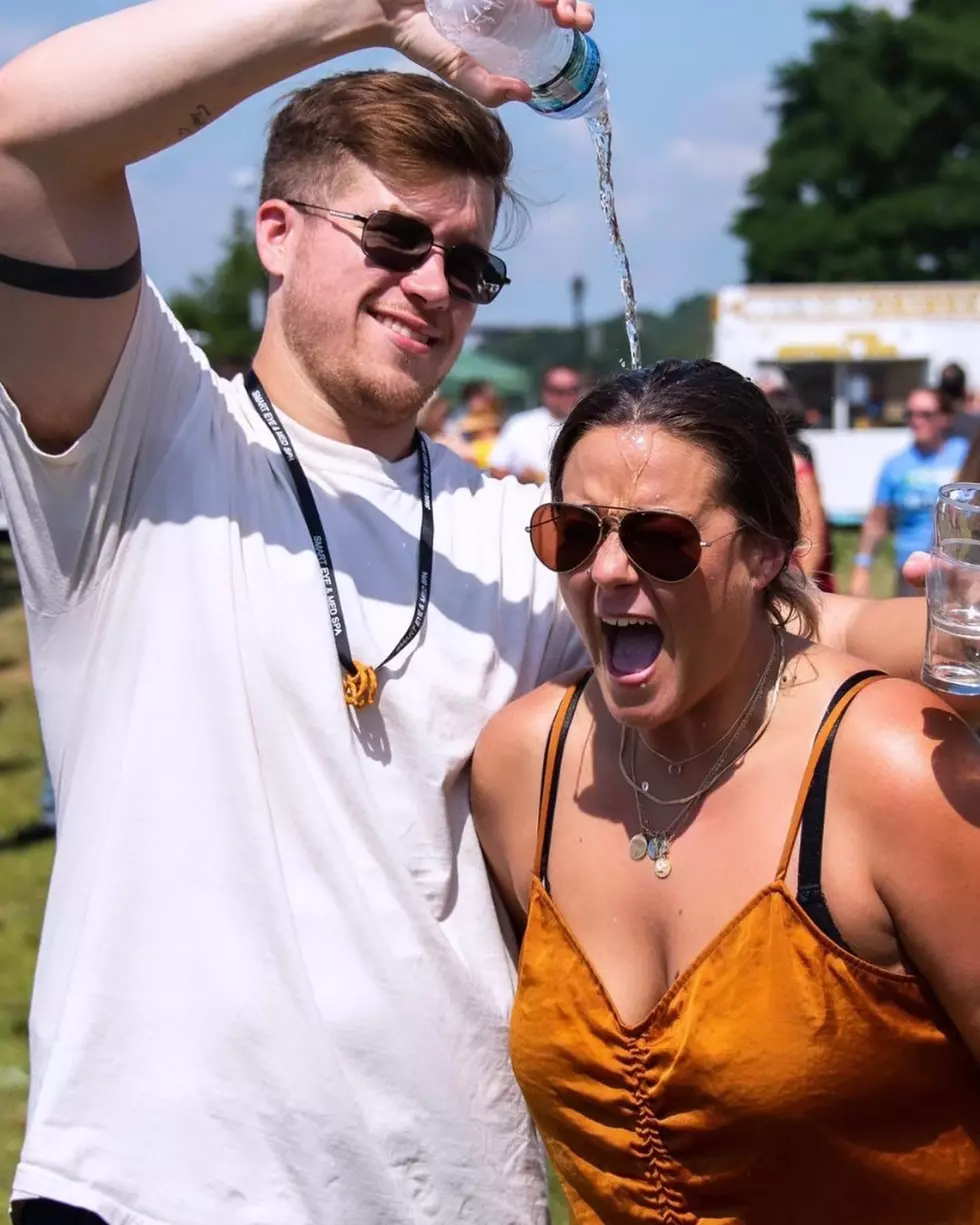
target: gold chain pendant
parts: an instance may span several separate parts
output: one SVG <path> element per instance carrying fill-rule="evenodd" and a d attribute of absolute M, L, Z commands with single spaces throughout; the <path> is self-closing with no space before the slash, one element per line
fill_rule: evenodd
<path fill-rule="evenodd" d="M 377 698 L 378 684 L 378 677 L 375 669 L 356 660 L 354 660 L 355 674 L 345 674 L 343 681 L 343 689 L 345 701 L 347 705 L 359 710 L 374 704 Z"/>

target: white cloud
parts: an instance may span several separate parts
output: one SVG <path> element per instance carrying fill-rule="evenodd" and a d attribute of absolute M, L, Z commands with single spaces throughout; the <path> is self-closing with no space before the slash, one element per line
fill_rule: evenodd
<path fill-rule="evenodd" d="M 712 183 L 742 186 L 747 178 L 758 170 L 763 165 L 764 151 L 759 145 L 747 142 L 683 138 L 673 142 L 667 149 L 667 162 L 688 169 L 693 177 Z"/>
<path fill-rule="evenodd" d="M 884 10 L 897 17 L 904 17 L 909 14 L 911 7 L 911 0 L 879 0 L 875 3 L 866 3 L 864 7 Z"/>

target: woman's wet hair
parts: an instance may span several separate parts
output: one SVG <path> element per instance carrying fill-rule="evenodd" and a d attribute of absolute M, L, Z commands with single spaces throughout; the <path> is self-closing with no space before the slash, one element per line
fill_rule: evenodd
<path fill-rule="evenodd" d="M 719 504 L 728 507 L 747 531 L 780 543 L 786 564 L 766 590 L 766 608 L 774 622 L 813 637 L 816 625 L 816 609 L 804 575 L 791 561 L 801 542 L 801 520 L 794 465 L 786 430 L 779 415 L 756 384 L 722 364 L 708 360 L 663 362 L 605 380 L 582 398 L 567 419 L 556 440 L 551 457 L 550 480 L 555 498 L 561 500 L 564 469 L 575 446 L 594 429 L 653 426 L 705 450 L 720 471 Z"/>

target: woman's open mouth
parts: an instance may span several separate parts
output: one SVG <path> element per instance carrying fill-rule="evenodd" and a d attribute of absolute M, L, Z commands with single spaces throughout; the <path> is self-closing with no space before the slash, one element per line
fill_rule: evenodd
<path fill-rule="evenodd" d="M 603 637 L 605 665 L 610 676 L 622 683 L 640 685 L 648 680 L 663 647 L 664 637 L 662 630 L 652 619 L 634 617 L 602 618 L 601 624 Z"/>

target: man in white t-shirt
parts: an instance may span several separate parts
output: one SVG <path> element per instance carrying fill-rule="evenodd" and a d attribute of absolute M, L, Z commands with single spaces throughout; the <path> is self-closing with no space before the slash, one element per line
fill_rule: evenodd
<path fill-rule="evenodd" d="M 516 475 L 523 483 L 544 483 L 547 477 L 552 447 L 559 430 L 584 390 L 582 377 L 574 368 L 558 366 L 547 370 L 541 384 L 541 405 L 534 409 L 516 413 L 505 423 L 492 453 L 490 463 L 494 472 Z"/>
<path fill-rule="evenodd" d="M 448 450 L 416 441 L 416 414 L 453 364 L 478 307 L 507 284 L 503 262 L 488 254 L 512 154 L 500 121 L 470 98 L 425 74 L 353 73 L 299 91 L 272 124 L 255 231 L 271 292 L 254 378 L 220 379 L 139 271 L 138 238 L 124 170 L 290 73 L 367 44 L 392 45 L 488 104 L 531 95 L 524 83 L 490 75 L 435 34 L 419 0 L 256 0 L 234 5 L 155 0 L 58 35 L 0 69 L 0 472 L 22 579 L 40 714 L 59 806 L 59 838 L 31 1011 L 31 1088 L 26 1139 L 14 1186 L 15 1219 L 28 1225 L 100 1220 L 113 1225 L 529 1225 L 546 1220 L 547 1196 L 539 1148 L 509 1067 L 506 1032 L 514 972 L 468 811 L 468 760 L 481 727 L 507 701 L 584 658 L 552 577 L 535 563 L 524 530 L 540 493 L 484 477 Z M 571 0 L 541 0 L 565 26 L 589 27 L 591 10 Z"/>

